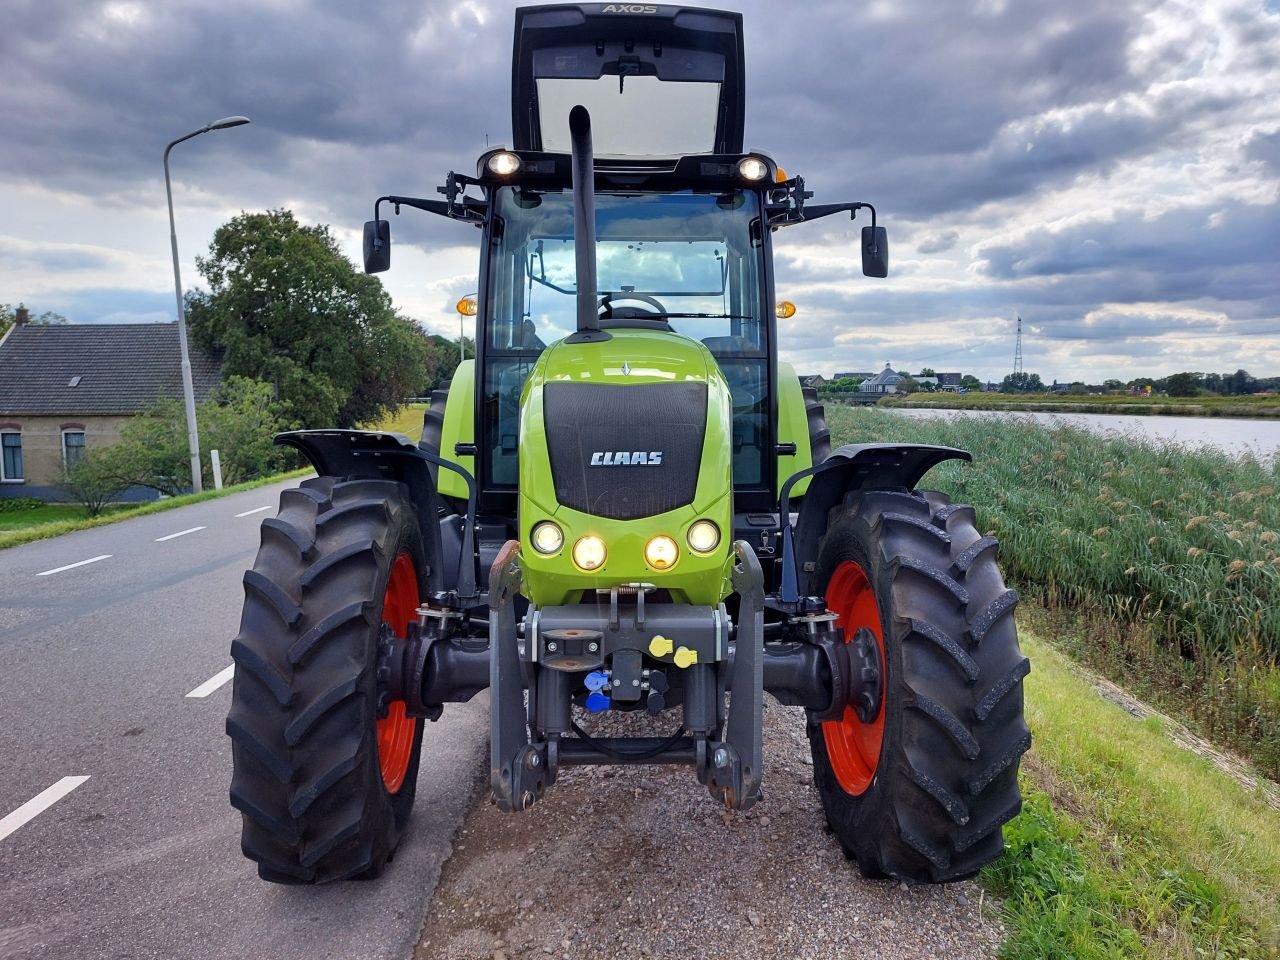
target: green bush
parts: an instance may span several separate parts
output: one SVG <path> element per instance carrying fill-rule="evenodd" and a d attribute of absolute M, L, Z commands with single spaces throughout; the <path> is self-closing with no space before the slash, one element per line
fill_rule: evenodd
<path fill-rule="evenodd" d="M 14 513 L 37 509 L 46 505 L 44 501 L 33 497 L 25 496 L 16 497 L 0 498 L 0 513 Z"/>

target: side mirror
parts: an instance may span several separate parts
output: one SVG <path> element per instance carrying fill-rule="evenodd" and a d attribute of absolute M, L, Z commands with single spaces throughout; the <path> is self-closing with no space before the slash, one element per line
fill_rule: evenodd
<path fill-rule="evenodd" d="M 864 275 L 877 278 L 887 278 L 888 264 L 887 233 L 885 228 L 880 226 L 863 226 L 861 233 L 862 257 L 862 268 Z M 366 239 L 366 251 L 369 245 Z"/>
<path fill-rule="evenodd" d="M 372 220 L 364 223 L 363 246 L 364 269 L 367 274 L 383 272 L 390 268 L 390 237 L 389 222 L 385 220 Z"/>

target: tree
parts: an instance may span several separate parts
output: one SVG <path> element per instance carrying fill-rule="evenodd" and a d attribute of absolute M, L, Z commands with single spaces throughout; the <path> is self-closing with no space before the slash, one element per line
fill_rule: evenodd
<path fill-rule="evenodd" d="M 378 418 L 416 391 L 426 351 L 413 321 L 396 313 L 378 278 L 359 273 L 341 253 L 327 225 L 301 226 L 288 209 L 242 214 L 217 229 L 207 257 L 197 257 L 198 268 L 211 290 L 187 295 L 193 338 L 204 348 L 224 350 L 223 374 L 253 378 L 272 384 L 286 416 L 303 427 L 352 426 Z"/>
<path fill-rule="evenodd" d="M 289 452 L 273 442 L 274 435 L 291 427 L 284 418 L 283 404 L 273 399 L 271 385 L 242 377 L 231 377 L 220 385 L 210 398 L 198 407 L 197 418 L 203 451 L 218 449 L 224 482 L 231 485 L 275 473 L 284 468 Z"/>
<path fill-rule="evenodd" d="M 1045 387 L 1038 373 L 1029 373 L 1023 372 L 1016 374 L 1012 373 L 1005 376 L 1001 384 L 1000 391 L 1017 393 L 1038 392 L 1043 392 Z"/>
<path fill-rule="evenodd" d="M 917 376 L 922 377 L 936 377 L 937 375 L 933 369 L 934 368 L 924 367 Z"/>
<path fill-rule="evenodd" d="M 960 386 L 966 390 L 982 390 L 984 385 L 979 379 L 972 375 L 962 375 Z"/>
<path fill-rule="evenodd" d="M 1125 384 L 1121 381 L 1117 379 L 1106 379 L 1103 385 L 1110 391 L 1120 391 L 1125 389 Z"/>
<path fill-rule="evenodd" d="M 1167 377 L 1165 384 L 1165 391 L 1172 397 L 1192 397 L 1198 394 L 1198 384 L 1196 375 L 1188 372 L 1180 372 Z"/>
<path fill-rule="evenodd" d="M 89 517 L 96 517 L 101 514 L 106 504 L 114 500 L 122 490 L 131 485 L 127 480 L 121 468 L 121 455 L 116 446 L 86 450 L 79 461 L 66 470 L 61 486 L 70 498 L 84 506 Z"/>
<path fill-rule="evenodd" d="M 444 382 L 452 378 L 459 362 L 459 347 L 457 341 L 434 334 L 430 334 L 420 331 L 425 351 L 422 386 L 417 395 L 424 396 Z M 475 353 L 474 341 L 470 338 L 464 338 L 464 348 L 468 357 L 474 358 Z"/>

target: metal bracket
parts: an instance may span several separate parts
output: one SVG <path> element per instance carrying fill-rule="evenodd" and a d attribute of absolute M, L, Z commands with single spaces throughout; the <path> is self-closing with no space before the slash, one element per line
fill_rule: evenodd
<path fill-rule="evenodd" d="M 732 584 L 740 599 L 735 652 L 731 668 L 730 686 L 732 690 L 724 740 L 714 744 L 699 758 L 710 762 L 703 778 L 712 794 L 732 809 L 748 809 L 759 799 L 762 775 L 763 673 L 763 631 L 764 581 L 762 569 L 750 544 L 742 539 L 733 543 L 737 560 L 731 576 Z"/>
<path fill-rule="evenodd" d="M 490 616 L 491 784 L 495 804 L 506 813 L 530 807 L 554 779 L 554 769 L 547 763 L 546 744 L 530 745 L 525 698 L 524 672 L 519 650 L 514 601 L 522 586 L 522 575 L 519 565 L 519 541 L 508 540 L 498 553 L 491 568 L 489 598 Z"/>

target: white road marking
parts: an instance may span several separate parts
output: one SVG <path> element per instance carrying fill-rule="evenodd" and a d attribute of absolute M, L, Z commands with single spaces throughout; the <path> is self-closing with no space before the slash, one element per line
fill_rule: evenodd
<path fill-rule="evenodd" d="M 236 518 L 241 518 L 265 511 L 272 509 L 272 505 L 267 505 L 240 513 L 235 515 Z"/>
<path fill-rule="evenodd" d="M 234 664 L 229 666 L 185 695 L 188 698 L 203 698 L 209 695 L 229 681 L 234 673 Z"/>
<path fill-rule="evenodd" d="M 156 539 L 155 542 L 163 542 L 206 529 L 206 526 L 197 526 Z"/>
<path fill-rule="evenodd" d="M 63 778 L 0 820 L 0 840 L 2 840 L 50 807 L 90 778 L 87 776 L 71 776 Z"/>
<path fill-rule="evenodd" d="M 113 555 L 100 555 L 95 557 L 38 573 L 37 576 L 47 576 L 110 558 Z"/>

